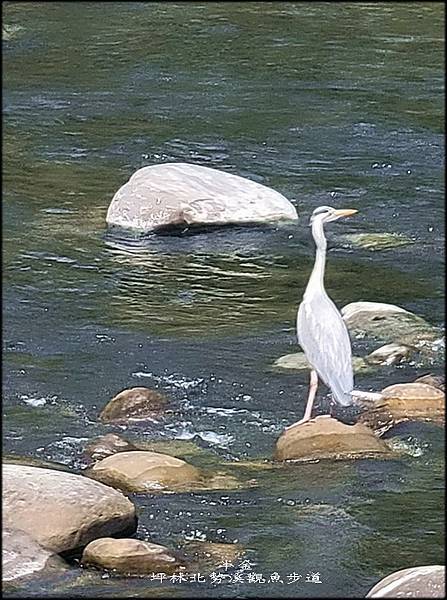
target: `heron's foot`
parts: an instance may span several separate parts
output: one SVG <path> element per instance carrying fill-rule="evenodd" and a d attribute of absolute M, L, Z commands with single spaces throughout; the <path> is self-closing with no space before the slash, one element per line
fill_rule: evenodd
<path fill-rule="evenodd" d="M 289 430 L 292 428 L 294 428 L 300 425 L 302 425 L 310 421 L 312 419 L 309 417 L 305 418 L 304 418 L 286 427 L 285 426 L 285 431 Z"/>

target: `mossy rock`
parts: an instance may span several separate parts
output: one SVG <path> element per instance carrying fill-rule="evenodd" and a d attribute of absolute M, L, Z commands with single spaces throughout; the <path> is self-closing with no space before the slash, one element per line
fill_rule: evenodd
<path fill-rule="evenodd" d="M 273 364 L 273 368 L 277 369 L 295 371 L 310 371 L 311 368 L 303 352 L 299 352 L 290 354 L 279 357 Z M 356 373 L 367 372 L 372 370 L 371 366 L 365 363 L 364 358 L 353 356 L 352 359 L 353 371 Z"/>
<path fill-rule="evenodd" d="M 342 237 L 352 246 L 373 251 L 377 251 L 414 244 L 415 241 L 401 234 L 382 232 L 384 233 L 374 233 L 369 233 L 347 234 Z"/>

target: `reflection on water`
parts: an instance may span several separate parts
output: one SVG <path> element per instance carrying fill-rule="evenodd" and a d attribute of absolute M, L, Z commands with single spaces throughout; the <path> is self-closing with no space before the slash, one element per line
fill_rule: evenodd
<path fill-rule="evenodd" d="M 304 245 L 296 230 L 280 230 L 258 230 L 254 232 L 203 233 L 192 238 L 173 238 L 159 242 L 152 239 L 148 242 L 121 243 L 106 239 L 105 276 L 114 280 L 108 315 L 118 322 L 126 322 L 142 329 L 167 334 L 203 333 L 211 336 L 228 331 L 252 330 L 260 326 L 271 327 L 274 323 L 288 321 L 293 328 L 297 308 L 313 264 L 313 256 L 302 255 Z M 334 256 L 328 269 L 327 283 L 338 302 L 347 303 L 359 297 L 379 299 L 390 297 L 387 282 L 392 280 L 394 302 L 398 301 L 394 290 L 398 279 L 400 284 L 399 297 L 403 299 L 411 288 L 413 297 L 427 294 L 428 282 L 414 283 L 409 277 L 397 272 L 390 273 L 372 264 L 365 275 L 363 265 L 354 263 L 348 259 L 335 261 Z M 289 246 L 287 255 L 276 254 L 274 245 L 282 242 Z M 222 248 L 218 240 L 226 235 Z M 265 253 L 266 243 L 270 248 L 270 254 Z M 248 237 L 251 243 L 249 247 L 244 242 Z M 299 238 L 290 244 L 290 238 Z"/>
<path fill-rule="evenodd" d="M 273 373 L 269 366 L 280 356 L 297 350 L 294 328 L 297 307 L 312 267 L 314 248 L 306 222 L 317 205 L 358 208 L 356 218 L 328 228 L 329 247 L 326 288 L 339 306 L 358 300 L 388 302 L 408 308 L 439 326 L 443 320 L 444 273 L 443 132 L 444 100 L 443 7 L 442 3 L 274 3 L 4 2 L 3 140 L 4 400 L 6 451 L 81 467 L 84 440 L 111 431 L 96 418 L 104 403 L 123 388 L 145 384 L 168 394 L 173 410 L 156 422 L 130 427 L 125 434 L 136 442 L 179 439 L 195 448 L 189 459 L 256 479 L 257 485 L 236 491 L 135 497 L 140 516 L 139 535 L 170 546 L 199 534 L 212 541 L 240 541 L 260 572 L 320 571 L 322 586 L 286 585 L 273 590 L 276 597 L 363 597 L 376 581 L 394 570 L 422 563 L 442 564 L 443 430 L 428 424 L 409 424 L 394 432 L 404 457 L 391 461 L 360 461 L 257 469 L 229 464 L 269 457 L 279 430 L 302 416 L 308 381 L 307 373 Z M 138 167 L 174 160 L 211 166 L 269 185 L 293 201 L 301 218 L 297 224 L 274 227 L 212 229 L 124 240 L 105 231 L 105 215 L 113 194 Z M 18 585 L 21 595 L 210 597 L 210 593 L 246 597 L 272 596 L 272 588 L 244 584 L 231 588 L 155 586 L 143 579 L 125 579 L 74 569 L 55 580 L 46 577 Z M 415 243 L 374 253 L 346 244 L 345 234 L 398 233 Z M 375 390 L 422 375 L 414 364 L 358 375 L 362 388 Z M 354 340 L 354 354 L 371 351 L 368 340 Z M 325 388 L 319 390 L 317 410 L 327 402 Z"/>

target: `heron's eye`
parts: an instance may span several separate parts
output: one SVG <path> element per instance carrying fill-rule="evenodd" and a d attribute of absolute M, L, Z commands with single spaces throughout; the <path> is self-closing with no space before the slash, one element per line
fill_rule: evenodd
<path fill-rule="evenodd" d="M 332 212 L 332 208 L 326 206 L 322 206 L 315 209 L 312 216 L 316 217 L 315 216 L 328 214 Z"/>

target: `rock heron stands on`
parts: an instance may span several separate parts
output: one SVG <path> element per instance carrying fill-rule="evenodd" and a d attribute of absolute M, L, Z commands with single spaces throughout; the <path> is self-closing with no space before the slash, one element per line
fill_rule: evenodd
<path fill-rule="evenodd" d="M 309 393 L 304 418 L 288 428 L 305 423 L 311 418 L 313 404 L 318 385 L 318 376 L 329 387 L 335 400 L 344 407 L 352 404 L 353 377 L 351 344 L 347 328 L 337 308 L 327 294 L 324 285 L 324 276 L 327 244 L 324 232 L 324 224 L 357 213 L 355 209 L 336 209 L 326 206 L 322 206 L 315 209 L 311 217 L 310 223 L 316 246 L 316 257 L 314 266 L 297 314 L 297 329 L 298 341 L 304 352 L 311 368 Z"/>

